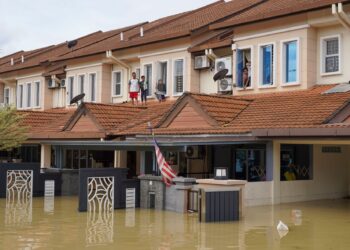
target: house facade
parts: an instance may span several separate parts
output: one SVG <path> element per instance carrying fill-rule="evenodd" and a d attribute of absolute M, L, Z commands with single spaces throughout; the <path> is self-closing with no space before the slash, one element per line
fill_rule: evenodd
<path fill-rule="evenodd" d="M 166 157 L 180 175 L 198 178 L 211 178 L 216 167 L 227 167 L 230 178 L 247 180 L 246 199 L 248 205 L 256 205 L 305 200 L 346 197 L 350 192 L 350 144 L 349 73 L 346 55 L 350 54 L 350 1 L 301 1 L 297 4 L 289 0 L 249 1 L 229 1 L 219 1 L 195 10 L 149 22 L 106 32 L 96 32 L 69 42 L 26 52 L 21 51 L 0 59 L 0 103 L 16 106 L 19 111 L 27 114 L 25 122 L 31 126 L 28 142 L 11 155 L 3 153 L 3 160 L 19 157 L 25 161 L 40 161 L 43 168 L 76 169 L 88 167 L 128 167 L 130 177 L 146 174 L 157 174 L 151 136 L 146 125 L 150 121 Z M 128 82 L 133 71 L 139 76 L 145 75 L 148 85 L 150 102 L 146 107 L 129 105 L 128 100 Z M 162 83 L 168 100 L 163 103 L 154 102 L 156 85 Z M 214 82 L 213 75 L 223 68 L 229 69 L 225 79 Z M 69 104 L 73 97 L 85 92 L 83 105 Z"/>

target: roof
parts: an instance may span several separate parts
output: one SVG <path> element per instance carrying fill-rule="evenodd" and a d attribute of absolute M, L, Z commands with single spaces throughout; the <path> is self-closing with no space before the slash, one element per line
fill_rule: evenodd
<path fill-rule="evenodd" d="M 314 129 L 328 129 L 332 135 L 334 134 L 350 136 L 350 130 L 346 132 L 340 130 L 350 128 L 350 92 L 325 94 L 325 92 L 336 85 L 319 85 L 310 89 L 278 93 L 248 95 L 243 97 L 199 94 L 195 93 L 186 93 L 175 101 L 167 101 L 160 103 L 151 101 L 145 106 L 133 106 L 129 103 L 119 104 L 107 104 L 85 103 L 77 109 L 53 109 L 45 111 L 18 111 L 26 114 L 24 124 L 31 127 L 29 138 L 33 139 L 58 138 L 56 139 L 108 138 L 149 135 L 148 122 L 152 125 L 154 132 L 159 135 L 206 135 L 211 134 L 244 135 L 250 134 L 263 135 L 268 134 L 267 130 L 276 134 L 276 131 L 295 131 L 301 129 L 298 133 L 303 135 L 310 134 L 315 134 Z M 86 119 L 97 128 L 89 129 L 86 125 Z M 85 119 L 83 123 L 79 123 L 80 119 Z"/>
<path fill-rule="evenodd" d="M 192 32 L 224 19 L 229 18 L 242 11 L 252 7 L 256 4 L 264 0 L 236 0 L 228 1 L 220 0 L 213 3 L 194 10 L 185 12 L 155 20 L 151 22 L 146 22 L 106 32 L 98 31 L 76 39 L 77 43 L 73 48 L 67 48 L 67 41 L 56 45 L 47 47 L 32 51 L 25 52 L 21 51 L 12 55 L 0 59 L 0 73 L 38 66 L 45 66 L 45 63 L 60 61 L 85 56 L 103 53 L 108 50 L 115 50 L 143 45 L 156 42 L 190 36 Z M 144 31 L 144 36 L 140 37 L 140 29 L 141 25 Z M 15 60 L 15 65 L 10 65 L 11 57 Z M 119 35 L 123 31 L 124 39 L 122 42 Z M 22 54 L 24 57 L 24 63 L 20 62 Z"/>
<path fill-rule="evenodd" d="M 279 17 L 318 9 L 328 7 L 332 4 L 339 3 L 341 2 L 346 3 L 350 2 L 349 0 L 265 0 L 267 1 L 262 1 L 252 8 L 240 13 L 225 20 L 221 22 L 216 23 L 210 26 L 211 29 L 215 29 L 239 25 Z"/>
<path fill-rule="evenodd" d="M 174 127 L 165 121 L 175 113 L 180 112 L 176 108 L 186 101 L 185 97 L 180 98 L 163 116 L 155 126 L 154 131 L 156 134 L 167 135 L 183 135 L 206 134 L 248 134 L 257 129 L 309 128 L 335 127 L 349 127 L 348 123 L 329 123 L 330 118 L 350 105 L 350 92 L 329 94 L 324 94 L 325 91 L 335 86 L 333 85 L 326 85 L 322 86 L 317 86 L 307 90 L 303 90 L 268 94 L 258 94 L 241 97 L 198 94 L 188 93 L 184 95 L 189 97 L 194 100 L 202 108 L 204 113 L 206 113 L 218 123 L 210 127 L 200 127 L 194 122 L 191 126 L 185 127 Z M 130 128 L 125 130 L 119 131 L 118 135 L 147 135 L 149 132 L 144 125 Z M 162 125 L 167 123 L 167 127 Z"/>

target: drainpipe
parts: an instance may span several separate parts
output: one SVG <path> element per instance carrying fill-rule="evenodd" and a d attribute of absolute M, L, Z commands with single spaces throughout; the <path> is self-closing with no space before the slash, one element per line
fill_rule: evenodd
<path fill-rule="evenodd" d="M 338 19 L 339 23 L 341 23 L 344 27 L 350 31 L 350 19 L 344 11 L 343 8 L 343 4 L 341 3 L 337 3 L 339 4 L 332 4 L 332 15 L 336 17 Z"/>

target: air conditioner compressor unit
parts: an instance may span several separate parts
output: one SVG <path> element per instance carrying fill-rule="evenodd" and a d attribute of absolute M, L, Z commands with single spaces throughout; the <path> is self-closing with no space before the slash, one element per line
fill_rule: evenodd
<path fill-rule="evenodd" d="M 201 56 L 196 56 L 195 58 L 195 62 L 194 69 L 206 69 L 210 67 L 210 62 L 207 56 L 205 55 Z"/>
<path fill-rule="evenodd" d="M 232 57 L 228 56 L 228 57 L 217 58 L 215 61 L 215 73 L 216 73 L 224 69 L 228 69 L 228 70 L 227 76 L 232 76 Z"/>

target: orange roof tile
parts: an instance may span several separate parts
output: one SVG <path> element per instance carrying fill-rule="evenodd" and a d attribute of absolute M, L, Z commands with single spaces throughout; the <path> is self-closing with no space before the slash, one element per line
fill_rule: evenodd
<path fill-rule="evenodd" d="M 274 18 L 287 15 L 294 14 L 306 11 L 309 11 L 321 8 L 330 7 L 331 4 L 342 2 L 349 2 L 349 0 L 265 0 L 267 1 L 262 1 L 254 7 L 249 9 L 223 21 L 212 25 L 210 28 L 215 29 L 243 24 L 258 21 L 265 20 L 270 18 Z"/>

